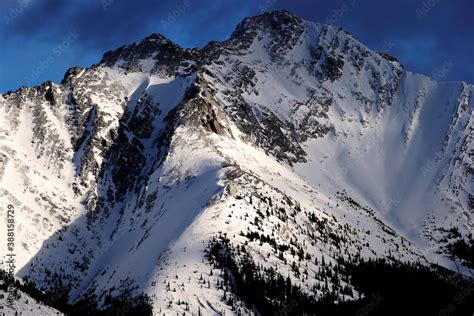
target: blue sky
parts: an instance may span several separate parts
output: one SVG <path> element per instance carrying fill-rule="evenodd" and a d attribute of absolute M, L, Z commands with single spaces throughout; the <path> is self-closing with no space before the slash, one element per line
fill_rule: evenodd
<path fill-rule="evenodd" d="M 171 1 L 145 0 L 0 0 L 0 93 L 16 89 L 24 85 L 36 85 L 48 80 L 59 82 L 67 69 L 73 66 L 89 66 L 99 61 L 104 52 L 138 40 L 152 33 L 160 33 L 184 47 L 200 47 L 212 40 L 225 40 L 244 17 L 278 9 L 286 9 L 298 16 L 307 20 L 341 26 L 369 47 L 376 50 L 385 50 L 395 56 L 410 70 L 429 75 L 434 75 L 444 80 L 461 80 L 474 83 L 474 0 L 402 0 L 392 1 L 370 0 L 209 0 L 177 0 Z"/>

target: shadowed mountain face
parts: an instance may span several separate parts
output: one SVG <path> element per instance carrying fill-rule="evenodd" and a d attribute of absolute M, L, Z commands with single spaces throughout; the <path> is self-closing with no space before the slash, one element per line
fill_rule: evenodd
<path fill-rule="evenodd" d="M 202 49 L 183 49 L 157 33 L 104 55 L 101 62 L 88 69 L 70 68 L 60 85 L 51 82 L 0 96 L 0 196 L 17 210 L 17 273 L 45 290 L 67 297 L 71 303 L 96 294 L 99 304 L 105 304 L 109 296 L 148 294 L 156 311 L 232 313 L 246 308 L 237 299 L 232 308 L 222 302 L 224 276 L 212 274 L 213 265 L 206 259 L 209 239 L 225 233 L 233 247 L 243 247 L 256 264 L 272 269 L 318 299 L 331 291 L 340 301 L 359 297 L 349 280 L 321 276 L 320 261 L 335 268 L 338 258 L 387 258 L 424 264 L 437 263 L 453 269 L 455 261 L 443 255 L 451 243 L 471 237 L 474 202 L 473 183 L 473 86 L 459 82 L 441 82 L 407 71 L 396 59 L 384 53 L 373 52 L 340 28 L 303 21 L 284 10 L 244 19 L 226 42 L 212 42 Z M 469 272 L 456 257 L 464 274 Z"/>

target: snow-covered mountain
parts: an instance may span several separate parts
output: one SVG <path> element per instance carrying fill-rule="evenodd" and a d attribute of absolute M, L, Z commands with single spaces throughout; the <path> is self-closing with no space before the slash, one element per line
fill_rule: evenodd
<path fill-rule="evenodd" d="M 393 258 L 400 261 L 435 263 L 454 269 L 456 263 L 445 255 L 446 246 L 455 239 L 468 238 L 473 229 L 474 189 L 473 136 L 474 121 L 472 97 L 474 86 L 461 82 L 441 82 L 406 70 L 394 57 L 370 50 L 341 28 L 304 21 L 283 10 L 244 19 L 225 42 L 212 42 L 201 49 L 184 49 L 158 34 L 105 54 L 102 60 L 91 68 L 70 68 L 60 84 L 49 82 L 0 96 L 0 217 L 6 219 L 6 204 L 15 206 L 17 275 L 31 281 L 44 290 L 68 296 L 70 304 L 95 294 L 101 305 L 110 296 L 149 294 L 155 311 L 215 314 L 247 308 L 237 302 L 232 307 L 222 300 L 224 274 L 216 273 L 206 255 L 211 238 L 224 234 L 235 247 L 245 247 L 255 262 L 290 279 L 307 293 L 319 297 L 330 290 L 343 300 L 359 297 L 355 288 L 349 296 L 350 281 L 318 277 L 322 260 L 335 267 L 339 258 Z M 6 241 L 0 241 L 0 249 L 6 253 Z"/>

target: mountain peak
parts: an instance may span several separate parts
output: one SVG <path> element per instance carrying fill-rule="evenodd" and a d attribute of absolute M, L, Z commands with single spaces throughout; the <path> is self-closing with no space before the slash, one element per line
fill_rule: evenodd
<path fill-rule="evenodd" d="M 289 25 L 301 24 L 303 20 L 295 16 L 288 11 L 284 10 L 279 10 L 277 11 L 268 12 L 260 15 L 250 17 L 246 17 L 242 22 L 238 24 L 231 36 L 231 38 L 238 36 L 249 31 L 260 29 L 261 30 L 267 30 L 282 31 Z"/>
<path fill-rule="evenodd" d="M 275 10 L 277 11 L 266 12 L 262 14 L 254 16 L 246 17 L 236 28 L 244 28 L 249 26 L 253 24 L 264 24 L 273 21 L 274 25 L 287 23 L 290 22 L 301 21 L 301 19 L 290 12 L 286 10 Z"/>
<path fill-rule="evenodd" d="M 186 53 L 186 50 L 159 33 L 153 33 L 142 40 L 129 45 L 123 46 L 115 50 L 106 52 L 98 65 L 110 67 L 118 67 L 130 72 L 158 72 L 162 71 L 169 72 L 170 69 L 175 69 Z"/>
<path fill-rule="evenodd" d="M 161 34 L 154 33 L 132 44 L 123 46 L 111 51 L 105 53 L 98 65 L 101 66 L 122 68 L 128 72 L 147 72 L 151 73 L 164 72 L 168 74 L 172 74 L 176 72 L 181 62 L 188 59 L 193 60 L 204 56 L 198 56 L 202 50 L 192 50 L 183 48 Z M 296 38 L 304 31 L 304 21 L 285 10 L 279 10 L 251 17 L 247 17 L 236 27 L 229 40 L 231 42 L 239 42 L 238 48 L 246 47 L 252 42 L 258 31 L 267 33 L 274 38 L 280 43 L 291 42 L 291 38 Z M 203 51 L 214 49 L 224 43 L 210 42 Z"/>

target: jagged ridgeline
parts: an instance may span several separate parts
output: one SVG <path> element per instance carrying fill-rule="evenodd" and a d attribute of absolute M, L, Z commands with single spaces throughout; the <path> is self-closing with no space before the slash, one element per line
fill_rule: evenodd
<path fill-rule="evenodd" d="M 473 228 L 473 86 L 463 82 L 441 82 L 406 70 L 395 57 L 370 50 L 342 28 L 305 21 L 283 10 L 244 19 L 225 42 L 211 42 L 201 49 L 184 49 L 158 33 L 105 54 L 99 63 L 89 68 L 71 67 L 60 84 L 47 82 L 37 87 L 24 87 L 0 96 L 0 199 L 15 209 L 16 276 L 25 282 L 15 285 L 19 292 L 68 314 L 114 315 L 179 314 L 191 315 L 416 314 L 464 314 L 472 308 Z M 24 300 L 17 301 L 17 311 L 30 311 Z M 0 216 L 6 217 L 6 209 L 0 205 Z M 0 240 L 2 254 L 8 247 Z"/>

